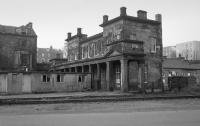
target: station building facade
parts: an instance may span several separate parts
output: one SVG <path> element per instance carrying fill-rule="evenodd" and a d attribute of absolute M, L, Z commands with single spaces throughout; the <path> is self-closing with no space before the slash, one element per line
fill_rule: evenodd
<path fill-rule="evenodd" d="M 57 64 L 51 67 L 51 71 L 72 72 L 88 72 L 92 73 L 92 80 L 91 89 L 96 90 L 121 90 L 122 92 L 131 91 L 136 91 L 145 89 L 149 84 L 154 83 L 154 88 L 162 88 L 162 79 L 161 75 L 162 71 L 162 47 L 163 49 L 162 40 L 162 21 L 160 13 L 155 15 L 155 20 L 151 20 L 147 18 L 147 12 L 140 9 L 137 13 L 137 17 L 132 16 L 128 16 L 126 12 L 126 7 L 120 7 L 120 16 L 109 20 L 107 15 L 103 15 L 103 23 L 99 26 L 103 28 L 103 32 L 97 34 L 89 37 L 85 34 L 82 33 L 81 28 L 77 28 L 77 34 L 72 36 L 72 35 L 69 31 L 66 41 L 68 53 L 68 61 Z"/>

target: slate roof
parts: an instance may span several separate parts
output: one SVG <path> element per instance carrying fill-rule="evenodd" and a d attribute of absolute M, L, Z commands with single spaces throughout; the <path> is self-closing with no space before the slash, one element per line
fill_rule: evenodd
<path fill-rule="evenodd" d="M 35 32 L 32 28 L 32 25 L 31 28 L 30 28 L 29 24 L 17 27 L 18 26 L 11 26 L 1 25 L 0 23 L 0 34 L 5 34 L 20 35 L 26 35 L 33 36 L 37 36 Z M 26 34 L 23 33 L 26 32 Z"/>
<path fill-rule="evenodd" d="M 168 58 L 170 59 L 166 58 L 168 59 L 164 59 L 163 64 L 163 68 L 166 69 L 190 69 L 191 71 L 191 69 L 195 70 L 196 69 L 200 70 L 200 64 L 190 64 L 189 61 L 184 60 L 179 58 Z"/>

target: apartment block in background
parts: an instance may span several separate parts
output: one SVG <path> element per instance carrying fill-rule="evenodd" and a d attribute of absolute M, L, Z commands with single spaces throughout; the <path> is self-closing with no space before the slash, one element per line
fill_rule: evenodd
<path fill-rule="evenodd" d="M 187 42 L 176 44 L 176 57 L 180 57 L 180 56 L 185 58 L 185 60 L 200 60 L 200 41 L 191 41 Z"/>
<path fill-rule="evenodd" d="M 174 46 L 170 46 L 166 47 L 163 47 L 163 56 L 165 56 L 167 58 L 176 58 L 176 47 Z"/>

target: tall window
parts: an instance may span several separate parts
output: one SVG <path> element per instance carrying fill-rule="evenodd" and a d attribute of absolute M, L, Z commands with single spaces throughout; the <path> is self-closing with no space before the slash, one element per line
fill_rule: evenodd
<path fill-rule="evenodd" d="M 88 46 L 86 45 L 87 46 L 83 46 L 82 49 L 82 59 L 83 59 L 87 58 L 88 52 Z"/>
<path fill-rule="evenodd" d="M 57 79 L 57 82 L 64 82 L 64 75 L 60 74 L 58 74 L 57 77 L 56 81 Z"/>
<path fill-rule="evenodd" d="M 89 57 L 93 57 L 94 55 L 95 50 L 94 47 L 94 43 L 90 43 L 92 44 L 89 44 Z"/>
<path fill-rule="evenodd" d="M 75 60 L 78 60 L 78 54 L 79 53 L 75 52 Z"/>
<path fill-rule="evenodd" d="M 94 50 L 95 48 L 94 54 L 95 56 L 99 54 L 101 51 L 101 41 L 97 41 L 96 43 L 95 41 Z"/>
<path fill-rule="evenodd" d="M 151 50 L 150 48 L 151 53 L 156 53 L 156 38 L 151 38 Z"/>
<path fill-rule="evenodd" d="M 30 61 L 29 60 L 29 54 L 21 54 L 21 65 L 24 66 L 28 66 Z"/>

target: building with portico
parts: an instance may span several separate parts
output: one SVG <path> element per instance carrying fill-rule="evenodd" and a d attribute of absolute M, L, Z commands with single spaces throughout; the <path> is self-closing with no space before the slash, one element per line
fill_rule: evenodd
<path fill-rule="evenodd" d="M 87 72 L 92 73 L 92 80 L 91 89 L 96 90 L 121 90 L 122 92 L 131 91 L 135 91 L 142 90 L 149 86 L 149 84 L 154 83 L 154 88 L 162 88 L 162 79 L 161 75 L 162 71 L 162 47 L 163 49 L 162 40 L 162 21 L 160 13 L 155 15 L 155 20 L 147 19 L 147 12 L 142 10 L 137 11 L 137 17 L 127 15 L 126 11 L 126 7 L 120 7 L 120 14 L 118 17 L 109 20 L 108 15 L 103 15 L 103 21 L 100 27 L 104 28 L 102 32 L 89 37 L 85 34 L 82 33 L 82 29 L 80 28 L 77 29 L 77 34 L 73 35 L 69 32 L 66 41 L 68 53 L 68 61 L 57 64 L 51 67 L 51 71 L 72 72 Z"/>

